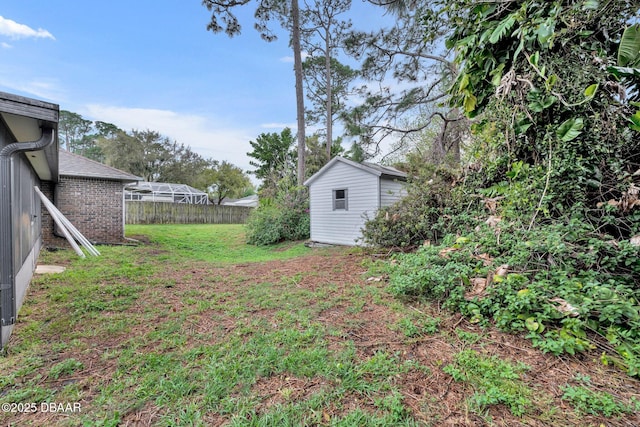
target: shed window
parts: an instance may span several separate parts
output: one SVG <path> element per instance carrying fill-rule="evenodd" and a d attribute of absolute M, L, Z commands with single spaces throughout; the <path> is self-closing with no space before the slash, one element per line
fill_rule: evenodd
<path fill-rule="evenodd" d="M 347 195 L 347 189 L 338 189 L 333 191 L 333 210 L 348 210 Z"/>

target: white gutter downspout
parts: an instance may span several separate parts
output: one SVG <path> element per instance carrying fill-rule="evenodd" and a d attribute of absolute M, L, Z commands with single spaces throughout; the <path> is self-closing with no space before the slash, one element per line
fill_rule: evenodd
<path fill-rule="evenodd" d="M 11 163 L 13 154 L 29 151 L 40 151 L 46 148 L 55 141 L 55 129 L 42 127 L 42 138 L 33 142 L 22 142 L 9 144 L 0 150 L 0 313 L 1 317 L 0 322 L 1 327 L 9 326 L 15 324 L 17 314 L 14 275 L 13 269 L 14 265 L 12 208 L 13 204 L 12 195 L 12 182 Z"/>

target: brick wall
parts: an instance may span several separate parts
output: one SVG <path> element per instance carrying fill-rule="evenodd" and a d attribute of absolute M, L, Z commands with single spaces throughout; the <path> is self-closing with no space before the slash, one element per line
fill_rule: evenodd
<path fill-rule="evenodd" d="M 70 222 L 92 243 L 122 243 L 124 239 L 123 208 L 123 186 L 122 182 L 97 179 L 69 177 L 61 176 L 58 184 L 53 189 L 51 184 L 42 189 L 45 195 L 54 201 L 55 205 Z M 65 239 L 54 235 L 54 225 L 53 220 L 43 206 L 43 214 L 42 223 L 45 246 L 52 247 L 69 246 Z"/>
<path fill-rule="evenodd" d="M 53 233 L 54 222 L 50 214 L 44 205 L 45 204 L 41 204 L 41 216 L 42 238 L 44 247 L 59 247 L 64 245 L 64 239 L 60 239 L 59 243 Z M 53 195 L 54 183 L 47 181 L 42 181 L 40 188 L 42 192 L 49 200 L 53 201 Z"/>

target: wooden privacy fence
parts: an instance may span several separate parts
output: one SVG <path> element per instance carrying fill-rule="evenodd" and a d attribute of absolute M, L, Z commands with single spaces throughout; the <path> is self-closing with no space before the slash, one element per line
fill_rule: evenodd
<path fill-rule="evenodd" d="M 206 224 L 245 224 L 252 208 L 240 206 L 212 205 L 200 205 L 165 202 L 125 201 L 125 224 L 197 224 L 201 223 Z"/>

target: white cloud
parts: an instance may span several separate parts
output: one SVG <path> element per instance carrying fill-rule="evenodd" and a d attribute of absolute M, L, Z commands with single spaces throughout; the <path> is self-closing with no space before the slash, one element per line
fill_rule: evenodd
<path fill-rule="evenodd" d="M 283 56 L 285 57 L 281 57 L 280 60 L 281 62 L 290 63 L 294 63 L 294 57 L 292 56 Z M 306 52 L 302 52 L 301 54 L 301 58 L 303 62 L 309 55 L 307 52 Z"/>
<path fill-rule="evenodd" d="M 260 125 L 261 128 L 268 129 L 277 129 L 282 130 L 287 127 L 293 130 L 298 128 L 297 127 L 297 123 L 281 123 L 274 122 L 270 123 L 265 123 Z"/>
<path fill-rule="evenodd" d="M 127 131 L 133 129 L 144 130 L 149 129 L 189 146 L 196 152 L 204 157 L 211 158 L 221 161 L 226 160 L 245 170 L 253 169 L 249 164 L 249 159 L 245 154 L 252 150 L 249 141 L 255 139 L 260 131 L 244 128 L 233 128 L 226 125 L 221 125 L 216 119 L 193 114 L 185 114 L 167 110 L 118 107 L 93 104 L 87 106 L 85 111 L 80 112 L 85 117 L 114 124 Z"/>
<path fill-rule="evenodd" d="M 5 42 L 1 42 L 3 43 L 0 43 L 0 46 L 4 49 L 11 49 L 13 46 Z"/>
<path fill-rule="evenodd" d="M 6 73 L 2 73 L 0 76 L 0 87 L 5 87 L 13 91 L 23 92 L 40 99 L 52 100 L 52 102 L 59 103 L 64 99 L 63 93 L 56 79 L 45 78 L 30 80 L 24 80 L 16 77 L 15 73 L 10 76 Z"/>
<path fill-rule="evenodd" d="M 271 130 L 276 132 L 274 133 L 279 133 L 286 128 L 290 129 L 294 135 L 297 135 L 297 126 L 298 126 L 296 122 L 288 123 L 283 123 L 273 122 L 271 123 L 265 123 L 260 125 L 261 128 Z M 305 124 L 305 133 L 307 137 L 312 134 L 318 130 L 320 126 Z"/>
<path fill-rule="evenodd" d="M 13 39 L 28 38 L 47 38 L 55 40 L 55 37 L 48 31 L 40 28 L 36 30 L 28 26 L 0 16 L 0 35 L 8 36 Z"/>

